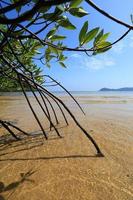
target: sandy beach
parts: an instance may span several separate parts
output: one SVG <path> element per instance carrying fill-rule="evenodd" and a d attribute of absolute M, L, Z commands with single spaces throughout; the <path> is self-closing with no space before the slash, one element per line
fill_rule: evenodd
<path fill-rule="evenodd" d="M 35 135 L 34 137 L 31 136 L 20 141 L 12 141 L 3 128 L 0 128 L 0 200 L 86 200 L 133 200 L 133 95 L 126 96 L 112 95 L 94 96 L 96 95 L 85 96 L 87 95 L 75 96 L 85 111 L 86 115 L 84 116 L 76 105 L 68 97 L 61 95 L 63 100 L 73 112 L 79 122 L 93 137 L 99 145 L 105 157 L 96 157 L 96 152 L 94 147 L 91 143 L 69 117 L 69 126 L 66 126 L 60 113 L 59 115 L 60 121 L 58 127 L 63 138 L 59 139 L 56 135 L 54 131 L 49 131 L 47 122 L 37 106 L 33 97 L 30 97 L 40 119 L 44 122 L 44 126 L 49 136 L 49 141 L 45 140 L 29 109 L 23 96 L 4 96 L 0 96 L 0 119 L 11 120 L 23 129 Z"/>

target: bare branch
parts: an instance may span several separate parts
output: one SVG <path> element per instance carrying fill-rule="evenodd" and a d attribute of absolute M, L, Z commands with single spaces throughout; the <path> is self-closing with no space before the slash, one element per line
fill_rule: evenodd
<path fill-rule="evenodd" d="M 85 0 L 88 4 L 100 13 L 106 17 L 119 24 L 126 27 L 127 28 L 133 30 L 133 26 L 130 25 L 120 20 L 109 14 L 100 8 L 90 0 Z"/>

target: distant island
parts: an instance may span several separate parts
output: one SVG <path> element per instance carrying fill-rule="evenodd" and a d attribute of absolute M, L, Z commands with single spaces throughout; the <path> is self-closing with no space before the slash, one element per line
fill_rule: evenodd
<path fill-rule="evenodd" d="M 115 89 L 109 88 L 102 88 L 98 91 L 133 91 L 133 87 L 124 87 L 122 88 Z"/>

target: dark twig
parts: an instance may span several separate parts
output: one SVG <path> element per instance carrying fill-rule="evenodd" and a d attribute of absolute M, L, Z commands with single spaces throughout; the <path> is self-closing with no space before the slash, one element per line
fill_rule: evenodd
<path fill-rule="evenodd" d="M 16 140 L 20 140 L 20 138 L 16 136 L 12 130 L 8 127 L 7 123 L 3 122 L 5 121 L 0 120 L 0 124 L 13 136 Z"/>
<path fill-rule="evenodd" d="M 45 139 L 49 139 L 48 138 L 46 134 L 44 128 L 43 128 L 41 123 L 34 110 L 28 98 L 23 86 L 20 74 L 18 72 L 17 74 L 20 85 L 22 89 L 22 91 L 30 108 L 36 120 L 42 131 L 44 135 Z"/>
<path fill-rule="evenodd" d="M 103 155 L 99 147 L 95 141 L 90 135 L 91 134 L 88 134 L 86 130 L 82 127 L 73 114 L 69 109 L 63 102 L 63 101 L 56 96 L 51 93 L 48 91 L 43 87 L 37 83 L 34 82 L 34 84 L 35 84 L 41 89 L 48 94 L 57 100 L 64 108 L 69 114 L 75 123 L 82 131 L 86 136 L 93 144 L 95 147 L 97 151 L 97 154 L 102 156 Z M 32 82 L 32 80 L 28 77 L 26 77 L 28 80 Z"/>
<path fill-rule="evenodd" d="M 11 123 L 7 121 L 4 122 L 7 124 L 7 125 L 12 127 L 17 130 L 21 132 L 25 135 L 29 136 L 30 135 L 18 127 Z"/>
<path fill-rule="evenodd" d="M 63 86 L 58 82 L 50 76 L 48 75 L 44 75 L 44 76 L 49 78 L 63 89 L 75 102 L 83 113 L 85 116 L 85 113 L 80 105 L 70 92 Z"/>
<path fill-rule="evenodd" d="M 50 6 L 57 5 L 61 4 L 60 0 L 53 1 L 53 0 L 52 1 L 38 0 L 33 7 L 34 8 L 31 8 L 27 13 L 27 11 L 19 16 L 15 18 L 11 19 L 6 18 L 4 17 L 0 17 L 0 23 L 3 24 L 13 24 L 20 23 L 26 21 L 31 17 L 33 17 L 38 11 L 39 13 L 39 10 L 40 8 Z M 0 12 L 2 13 L 6 12 L 5 9 L 7 9 L 7 7 L 8 7 L 8 11 L 9 10 L 12 10 L 11 6 L 6 7 L 1 9 Z M 65 3 L 71 0 L 63 0 L 63 3 Z"/>
<path fill-rule="evenodd" d="M 36 94 L 32 88 L 32 87 L 28 81 L 25 79 L 27 78 L 24 79 L 29 86 L 31 91 L 32 91 L 33 94 L 35 98 L 42 110 L 46 117 L 49 121 L 52 126 L 52 128 L 53 126 L 58 136 L 61 137 L 58 131 L 54 125 L 51 120 L 48 116 L 45 110 L 39 100 Z M 39 91 L 37 87 L 35 88 Z"/>
<path fill-rule="evenodd" d="M 85 0 L 88 4 L 100 13 L 106 17 L 110 19 L 118 24 L 119 24 L 126 27 L 127 28 L 133 30 L 133 26 L 130 25 L 114 17 L 106 12 L 100 8 L 90 0 Z"/>
<path fill-rule="evenodd" d="M 34 39 L 37 39 L 40 43 L 41 44 L 45 46 L 45 45 L 50 46 L 56 49 L 64 51 L 68 51 L 81 52 L 91 52 L 103 50 L 108 49 L 110 47 L 111 47 L 120 41 L 125 37 L 127 36 L 127 35 L 131 30 L 130 28 L 121 36 L 119 38 L 109 45 L 106 46 L 106 47 L 94 49 L 92 48 L 87 49 L 89 48 L 85 49 L 87 48 L 76 48 L 64 47 L 60 47 L 56 45 L 41 39 L 31 31 L 27 29 L 23 26 L 21 24 L 17 25 L 19 26 L 32 35 Z"/>

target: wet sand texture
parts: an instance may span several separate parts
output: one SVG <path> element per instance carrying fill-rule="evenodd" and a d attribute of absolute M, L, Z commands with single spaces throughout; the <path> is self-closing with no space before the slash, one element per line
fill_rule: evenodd
<path fill-rule="evenodd" d="M 70 124 L 68 127 L 65 127 L 61 117 L 59 128 L 60 132 L 63 137 L 62 139 L 58 139 L 54 131 L 49 132 L 48 127 L 48 123 L 44 119 L 44 125 L 49 135 L 49 139 L 47 142 L 40 133 L 40 131 L 33 117 L 30 116 L 30 111 L 27 106 L 23 97 L 0 97 L 0 118 L 15 121 L 22 128 L 27 129 L 29 133 L 39 133 L 35 137 L 31 137 L 17 142 L 6 142 L 3 145 L 3 139 L 0 140 L 0 199 L 21 200 L 105 200 L 133 200 L 133 125 L 132 121 L 133 117 L 133 106 L 132 102 L 114 103 L 114 97 L 112 103 L 100 103 L 96 102 L 90 103 L 91 98 L 83 98 L 79 97 L 79 100 L 86 112 L 85 118 L 80 111 L 72 104 L 69 101 L 66 97 L 62 97 L 74 112 L 80 122 L 92 135 L 100 146 L 105 156 L 104 158 L 99 158 L 95 156 L 95 150 L 93 146 L 77 127 L 76 127 L 71 119 L 69 120 Z M 7 133 L 1 127 L 0 131 L 0 135 L 6 135 Z M 38 112 L 41 118 L 41 113 Z M 97 98 L 94 99 L 98 102 Z"/>

